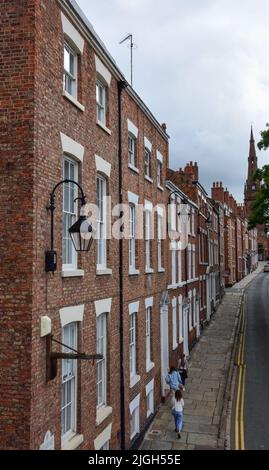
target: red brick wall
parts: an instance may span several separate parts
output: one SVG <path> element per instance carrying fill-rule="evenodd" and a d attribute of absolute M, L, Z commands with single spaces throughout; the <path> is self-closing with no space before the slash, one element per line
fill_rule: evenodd
<path fill-rule="evenodd" d="M 34 72 L 35 68 L 34 13 L 34 0 L 8 0 L 0 3 L 0 28 L 1 32 L 0 53 L 0 74 L 1 78 L 0 97 L 1 112 L 0 141 L 2 152 L 0 162 L 1 179 L 0 198 L 1 223 L 0 248 L 1 252 L 0 275 L 0 367 L 1 373 L 0 390 L 1 394 L 0 415 L 0 445 L 2 449 L 27 448 L 29 444 L 30 430 L 29 420 L 31 383 L 31 319 L 33 296 L 32 289 L 33 237 L 32 231 L 33 219 L 34 119 Z"/>
<path fill-rule="evenodd" d="M 147 423 L 146 410 L 146 398 L 145 387 L 154 377 L 154 392 L 155 410 L 160 401 L 160 390 L 161 386 L 160 377 L 161 373 L 160 354 L 160 302 L 162 293 L 166 288 L 167 282 L 167 256 L 166 241 L 163 242 L 163 267 L 166 269 L 164 273 L 158 273 L 157 246 L 157 218 L 155 214 L 154 225 L 154 238 L 151 243 L 152 267 L 155 273 L 145 274 L 145 240 L 137 240 L 136 247 L 136 268 L 140 271 L 140 275 L 129 276 L 129 262 L 128 254 L 129 242 L 124 240 L 124 304 L 125 320 L 124 331 L 126 356 L 125 357 L 125 392 L 126 424 L 127 437 L 126 444 L 128 448 L 131 443 L 128 436 L 130 429 L 129 403 L 140 393 L 140 429 L 142 430 Z M 123 147 L 124 151 L 123 162 L 123 202 L 128 205 L 128 190 L 139 196 L 139 204 L 144 205 L 145 200 L 152 202 L 153 207 L 159 204 L 167 204 L 167 192 L 157 189 L 157 149 L 164 156 L 162 181 L 164 186 L 166 167 L 168 163 L 168 142 L 144 114 L 128 93 L 124 91 L 123 98 Z M 135 386 L 130 389 L 129 352 L 129 304 L 139 300 L 140 304 L 137 320 L 137 332 L 138 346 L 137 369 L 141 379 Z M 146 373 L 146 321 L 145 298 L 153 297 L 152 322 L 152 353 L 155 366 L 150 372 Z M 139 171 L 139 175 L 128 168 L 128 134 L 127 119 L 131 120 L 138 129 L 136 164 Z M 152 144 L 151 167 L 153 183 L 148 182 L 144 177 L 144 135 Z"/>
<path fill-rule="evenodd" d="M 115 239 L 108 242 L 108 268 L 112 269 L 113 275 L 96 276 L 96 244 L 94 243 L 89 253 L 79 256 L 78 266 L 86 272 L 83 278 L 62 278 L 61 272 L 62 230 L 62 189 L 56 193 L 55 230 L 54 242 L 58 255 L 58 270 L 53 276 L 44 272 L 44 251 L 49 248 L 50 226 L 50 219 L 46 209 L 50 192 L 56 183 L 61 180 L 63 170 L 60 131 L 85 147 L 84 161 L 80 166 L 80 181 L 87 197 L 87 202 L 96 202 L 96 176 L 95 153 L 111 163 L 111 177 L 108 183 L 113 206 L 118 202 L 118 120 L 117 81 L 112 78 L 109 94 L 109 104 L 111 136 L 96 125 L 96 105 L 95 90 L 96 76 L 94 52 L 86 40 L 79 75 L 80 102 L 85 106 L 84 114 L 62 95 L 63 55 L 63 45 L 64 41 L 60 13 L 57 2 L 50 0 L 37 2 L 36 19 L 36 125 L 37 129 L 35 137 L 36 150 L 35 157 L 35 212 L 34 243 L 37 248 L 34 263 L 34 299 L 33 314 L 32 373 L 35 378 L 32 389 L 31 432 L 31 448 L 38 448 L 48 429 L 55 434 L 56 447 L 60 448 L 61 361 L 60 360 L 57 378 L 47 385 L 45 381 L 45 340 L 39 338 L 39 324 L 41 315 L 47 315 L 51 317 L 53 325 L 53 333 L 57 339 L 61 341 L 61 332 L 59 320 L 59 309 L 65 306 L 81 304 L 85 304 L 84 321 L 80 328 L 81 345 L 79 349 L 93 355 L 96 350 L 96 318 L 94 306 L 94 300 L 112 297 L 112 308 L 108 320 L 108 405 L 113 407 L 111 448 L 119 448 L 120 403 L 118 398 L 119 390 L 119 293 L 118 260 L 118 243 Z M 81 448 L 93 449 L 93 441 L 111 421 L 111 416 L 96 428 L 96 366 L 90 362 L 82 361 L 78 363 L 81 387 L 79 391 L 78 432 L 84 434 L 84 443 Z M 54 344 L 54 350 L 59 348 Z"/>

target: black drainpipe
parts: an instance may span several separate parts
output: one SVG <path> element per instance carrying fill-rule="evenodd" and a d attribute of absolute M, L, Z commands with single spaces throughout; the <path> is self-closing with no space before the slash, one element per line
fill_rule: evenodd
<path fill-rule="evenodd" d="M 119 245 L 119 285 L 120 287 L 119 291 L 120 303 L 120 415 L 121 413 L 120 419 L 121 425 L 120 430 L 121 450 L 125 450 L 126 446 L 125 439 L 125 394 L 124 371 L 124 304 L 123 281 L 123 240 L 120 236 Z M 119 81 L 118 84 L 118 155 L 119 177 L 119 202 L 121 205 L 123 201 L 122 192 L 122 91 L 127 87 L 127 83 L 124 81 Z M 122 212 L 120 216 L 122 217 Z"/>

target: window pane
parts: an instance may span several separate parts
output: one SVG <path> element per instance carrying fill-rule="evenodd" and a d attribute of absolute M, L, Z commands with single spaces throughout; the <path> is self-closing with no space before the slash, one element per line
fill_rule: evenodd
<path fill-rule="evenodd" d="M 67 183 L 63 185 L 63 241 L 62 245 L 63 253 L 63 265 L 71 265 L 75 267 L 76 263 L 76 255 L 69 233 L 69 229 L 74 223 L 76 219 L 76 206 L 75 199 L 77 196 L 77 188 L 75 184 L 71 183 Z M 71 179 L 75 181 L 77 180 L 76 173 L 77 175 L 77 163 L 67 158 L 64 158 L 63 169 L 63 179 Z"/>
<path fill-rule="evenodd" d="M 76 406 L 75 402 L 76 398 L 76 361 L 68 360 L 62 360 L 62 384 L 61 403 L 62 411 L 61 418 L 62 434 L 63 436 L 68 433 L 76 430 L 75 428 L 76 418 L 75 420 Z M 63 330 L 62 339 L 63 343 L 75 349 L 77 348 L 77 325 L 73 323 L 66 326 Z M 63 352 L 70 352 L 69 348 L 63 347 Z"/>
<path fill-rule="evenodd" d="M 65 46 L 64 51 L 64 68 L 66 71 L 70 71 L 70 57 L 69 52 Z"/>
<path fill-rule="evenodd" d="M 106 314 L 102 314 L 97 318 L 96 331 L 96 339 L 97 343 L 96 347 L 97 353 L 103 355 L 103 359 L 97 361 L 97 406 L 105 405 L 106 403 L 106 343 Z"/>

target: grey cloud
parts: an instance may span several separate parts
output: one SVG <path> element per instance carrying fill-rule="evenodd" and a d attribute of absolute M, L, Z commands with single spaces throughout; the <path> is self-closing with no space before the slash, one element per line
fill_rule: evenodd
<path fill-rule="evenodd" d="M 129 79 L 129 50 L 124 45 L 120 46 L 119 41 L 127 32 L 132 32 L 137 46 L 134 55 L 134 87 L 161 123 L 166 121 L 170 137 L 170 163 L 172 168 L 184 166 L 190 160 L 199 162 L 202 184 L 209 189 L 213 180 L 223 180 L 237 199 L 242 201 L 244 181 L 246 177 L 250 123 L 253 122 L 256 140 L 258 140 L 260 131 L 269 120 L 269 62 L 268 58 L 269 30 L 268 26 L 269 4 L 267 0 L 256 2 L 252 0 L 165 0 L 90 0 L 77 0 L 123 72 Z M 268 161 L 268 153 L 259 154 L 260 165 Z"/>

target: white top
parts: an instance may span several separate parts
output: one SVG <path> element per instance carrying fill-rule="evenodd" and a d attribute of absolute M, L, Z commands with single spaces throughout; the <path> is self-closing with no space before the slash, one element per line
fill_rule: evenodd
<path fill-rule="evenodd" d="M 182 399 L 178 401 L 177 401 L 174 396 L 172 402 L 173 408 L 175 411 L 176 412 L 183 412 L 184 404 L 184 400 Z"/>

